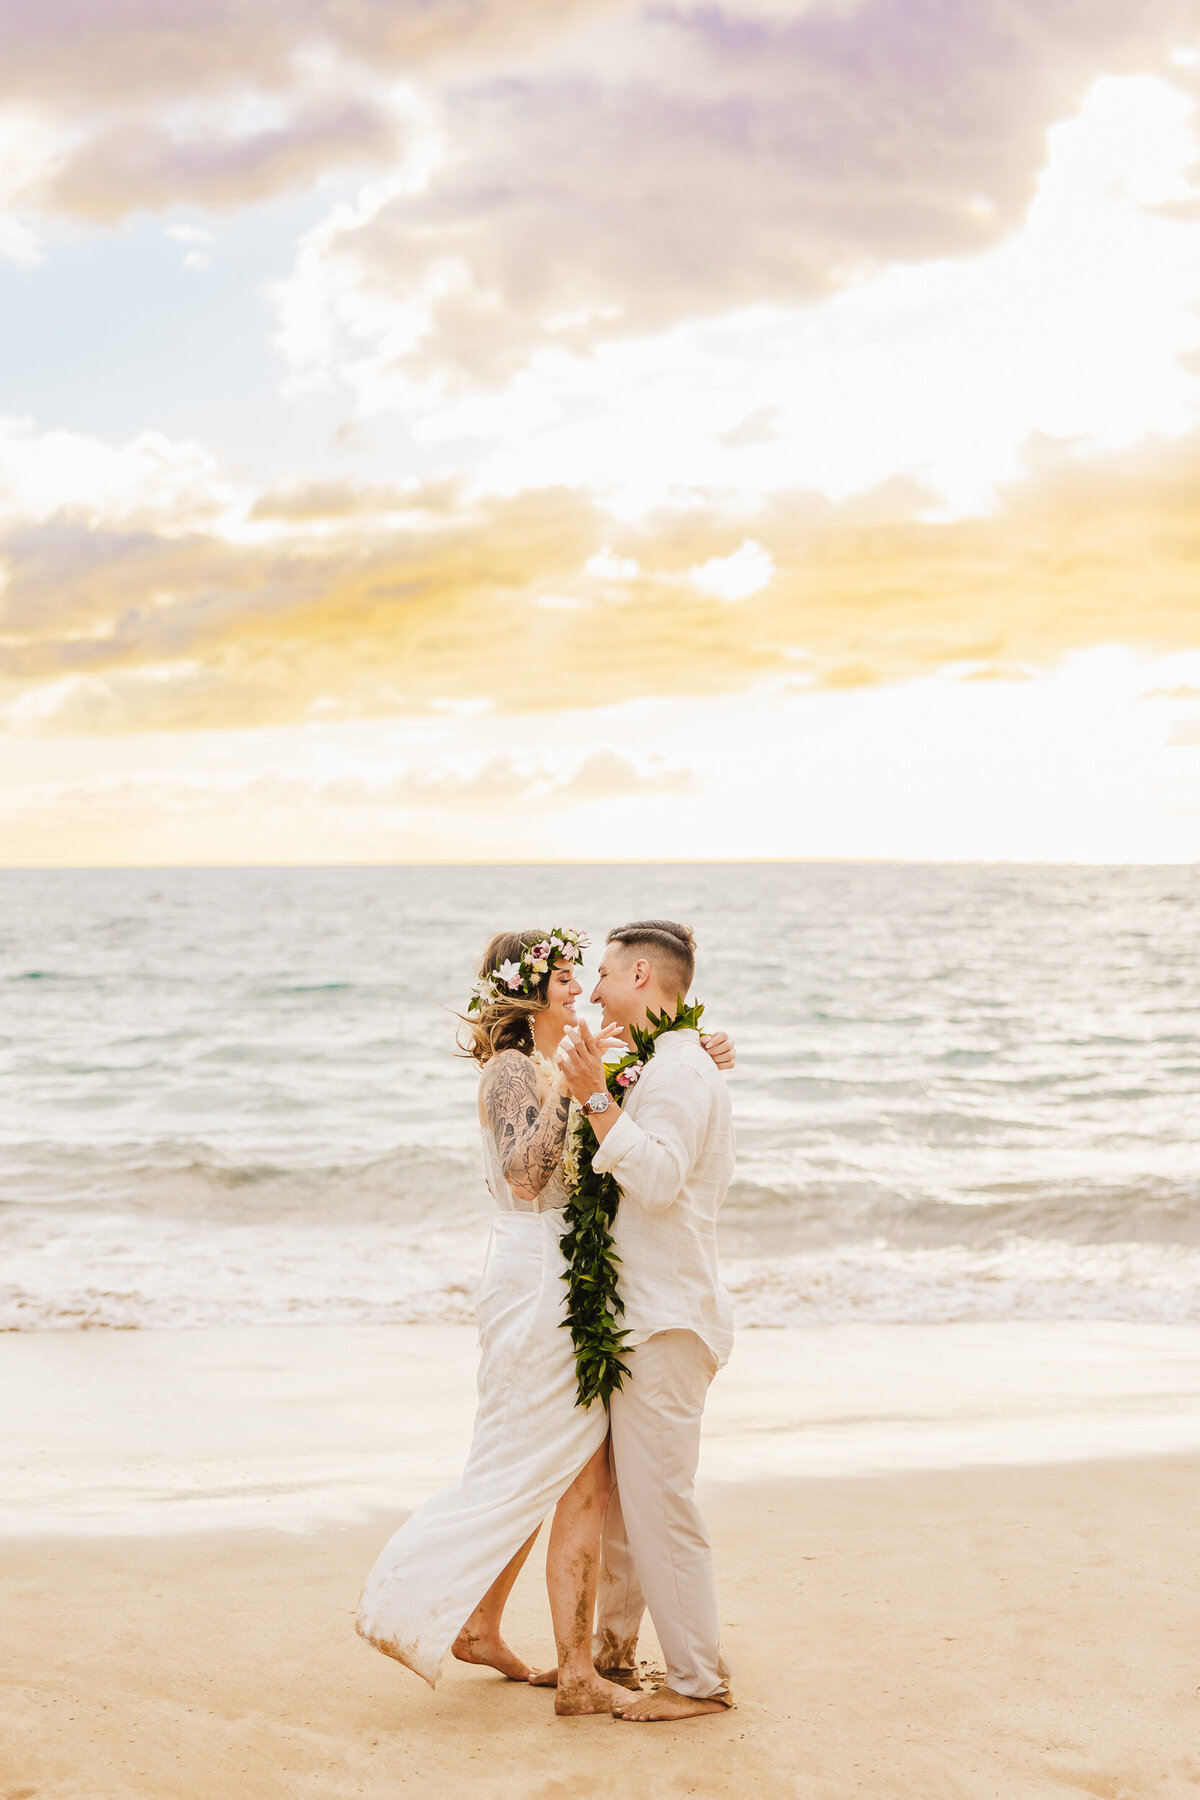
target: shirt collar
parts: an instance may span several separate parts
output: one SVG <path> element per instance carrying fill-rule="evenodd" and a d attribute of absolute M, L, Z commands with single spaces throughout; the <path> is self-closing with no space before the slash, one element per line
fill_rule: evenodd
<path fill-rule="evenodd" d="M 654 1055 L 659 1057 L 665 1049 L 669 1050 L 673 1045 L 682 1044 L 698 1045 L 700 1040 L 699 1031 L 693 1028 L 679 1028 L 668 1032 L 664 1032 L 655 1040 Z"/>

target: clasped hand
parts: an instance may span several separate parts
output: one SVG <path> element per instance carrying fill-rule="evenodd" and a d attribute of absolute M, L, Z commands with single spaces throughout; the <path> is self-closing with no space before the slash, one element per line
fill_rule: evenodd
<path fill-rule="evenodd" d="M 608 1026 L 595 1035 L 582 1020 L 578 1026 L 565 1037 L 558 1053 L 558 1060 L 570 1094 L 583 1105 L 594 1095 L 606 1091 L 604 1052 L 613 1047 L 626 1048 L 620 1027 Z"/>

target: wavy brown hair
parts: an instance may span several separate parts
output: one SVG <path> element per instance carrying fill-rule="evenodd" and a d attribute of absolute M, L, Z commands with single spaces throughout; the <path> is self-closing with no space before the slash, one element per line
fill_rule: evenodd
<path fill-rule="evenodd" d="M 533 978 L 531 995 L 508 994 L 495 998 L 484 998 L 477 1012 L 457 1015 L 465 1029 L 457 1037 L 460 1052 L 482 1066 L 505 1049 L 514 1049 L 529 1055 L 533 1046 L 532 1030 L 534 1017 L 547 1008 L 549 979 L 558 959 L 552 959 L 547 974 Z M 482 980 L 506 961 L 519 962 L 524 951 L 547 940 L 551 932 L 538 929 L 526 929 L 521 932 L 499 932 L 488 942 L 477 973 Z"/>

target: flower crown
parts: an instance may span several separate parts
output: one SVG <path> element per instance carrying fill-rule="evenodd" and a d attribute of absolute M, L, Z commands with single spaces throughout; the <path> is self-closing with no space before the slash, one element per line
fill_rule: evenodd
<path fill-rule="evenodd" d="M 485 974 L 475 985 L 467 1009 L 468 1013 L 481 1010 L 483 1005 L 514 996 L 531 999 L 536 982 L 548 973 L 554 959 L 573 966 L 581 961 L 589 940 L 585 934 L 572 928 L 556 928 L 546 938 L 522 949 L 519 961 L 507 960 Z"/>

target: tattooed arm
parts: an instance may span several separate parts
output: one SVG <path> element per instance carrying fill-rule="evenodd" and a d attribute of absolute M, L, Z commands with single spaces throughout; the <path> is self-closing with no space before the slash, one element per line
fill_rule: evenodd
<path fill-rule="evenodd" d="M 571 1097 L 560 1082 L 556 1082 L 544 1104 L 539 1106 L 537 1075 L 528 1057 L 516 1050 L 502 1052 L 485 1066 L 481 1081 L 480 1097 L 499 1155 L 502 1172 L 515 1193 L 523 1200 L 533 1200 L 541 1193 L 561 1159 Z"/>

